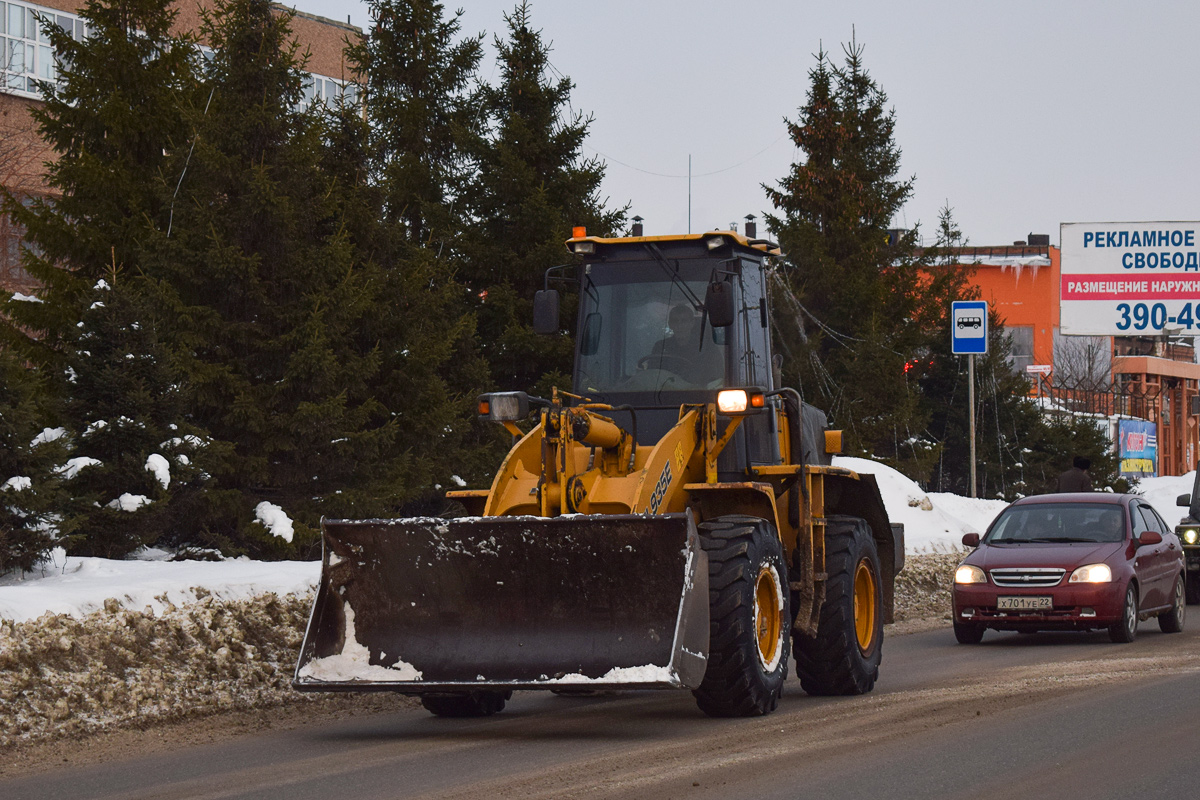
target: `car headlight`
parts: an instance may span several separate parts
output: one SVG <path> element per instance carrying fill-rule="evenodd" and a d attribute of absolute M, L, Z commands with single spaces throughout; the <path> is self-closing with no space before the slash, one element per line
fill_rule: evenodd
<path fill-rule="evenodd" d="M 1106 564 L 1100 563 L 1082 566 L 1074 570 L 1069 579 L 1069 583 L 1104 583 L 1111 582 L 1112 578 L 1112 569 Z"/>
<path fill-rule="evenodd" d="M 962 565 L 957 568 L 955 575 L 955 584 L 967 584 L 986 583 L 987 579 L 985 573 L 981 568 L 971 565 Z"/>
<path fill-rule="evenodd" d="M 1180 533 L 1184 543 L 1191 545 L 1196 544 L 1200 536 L 1200 531 L 1194 528 L 1188 528 L 1190 529 L 1185 529 Z"/>

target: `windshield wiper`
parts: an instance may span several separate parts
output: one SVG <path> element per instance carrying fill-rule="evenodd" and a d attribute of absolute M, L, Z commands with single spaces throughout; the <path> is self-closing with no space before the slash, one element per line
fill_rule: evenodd
<path fill-rule="evenodd" d="M 705 307 L 703 302 L 678 274 L 678 261 L 673 269 L 659 248 L 654 243 L 645 243 L 645 249 L 676 286 L 682 291 L 696 311 L 703 311 Z"/>

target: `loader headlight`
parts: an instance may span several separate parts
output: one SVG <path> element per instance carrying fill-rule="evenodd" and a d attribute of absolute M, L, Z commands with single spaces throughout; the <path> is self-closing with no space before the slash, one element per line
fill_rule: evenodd
<path fill-rule="evenodd" d="M 755 387 L 723 389 L 717 393 L 717 409 L 719 413 L 726 415 L 738 415 L 754 413 L 765 407 L 765 394 L 762 389 Z"/>
<path fill-rule="evenodd" d="M 478 415 L 497 422 L 518 421 L 528 417 L 531 409 L 530 397 L 525 392 L 501 392 L 482 395 L 478 398 Z"/>
<path fill-rule="evenodd" d="M 1197 529 L 1193 528 L 1185 529 L 1181 532 L 1181 537 L 1184 543 L 1190 545 L 1196 544 L 1200 536 Z"/>

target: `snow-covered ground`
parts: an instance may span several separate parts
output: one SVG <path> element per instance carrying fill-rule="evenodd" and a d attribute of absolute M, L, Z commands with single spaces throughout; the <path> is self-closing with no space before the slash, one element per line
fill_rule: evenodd
<path fill-rule="evenodd" d="M 217 562 L 194 561 L 174 562 L 166 560 L 166 553 L 151 551 L 138 560 L 118 561 L 95 558 L 67 557 L 58 549 L 53 559 L 36 572 L 0 577 L 0 618 L 20 622 L 35 619 L 48 612 L 80 617 L 103 608 L 109 598 L 128 610 L 160 612 L 169 605 L 181 606 L 209 596 L 222 600 L 239 600 L 269 593 L 304 596 L 315 586 L 321 569 L 318 562 L 256 562 L 244 558 Z M 891 521 L 905 524 L 906 550 L 910 553 L 945 552 L 959 547 L 964 532 L 983 532 L 1006 503 L 998 500 L 974 499 L 946 493 L 925 493 L 915 482 L 889 467 L 862 458 L 836 457 L 835 465 L 876 476 Z M 1170 525 L 1178 522 L 1187 511 L 1175 505 L 1177 495 L 1191 491 L 1195 473 L 1183 476 L 1144 479 L 1137 489 Z"/>
<path fill-rule="evenodd" d="M 123 561 L 85 557 L 68 557 L 58 548 L 50 560 L 37 570 L 23 575 L 10 574 L 0 578 L 0 618 L 23 622 L 51 613 L 80 617 L 103 608 L 107 599 L 114 597 L 123 608 L 141 611 L 148 607 L 158 614 L 170 604 L 182 606 L 208 596 L 221 600 L 240 600 L 268 593 L 305 595 L 316 584 L 320 574 L 320 562 L 262 562 L 241 558 L 218 562 L 200 561 L 168 561 L 160 551 L 143 552 L 141 559 Z"/>

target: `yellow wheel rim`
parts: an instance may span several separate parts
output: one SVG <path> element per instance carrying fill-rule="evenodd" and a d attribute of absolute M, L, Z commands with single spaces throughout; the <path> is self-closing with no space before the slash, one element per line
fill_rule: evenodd
<path fill-rule="evenodd" d="M 782 607 L 781 601 L 782 593 L 778 582 L 779 578 L 773 569 L 764 566 L 758 576 L 755 589 L 755 625 L 759 658 L 764 667 L 773 668 L 780 654 Z"/>
<path fill-rule="evenodd" d="M 878 602 L 878 585 L 875 572 L 870 562 L 864 558 L 856 566 L 854 581 L 854 620 L 857 642 L 860 650 L 865 656 L 873 647 L 875 642 Z"/>

